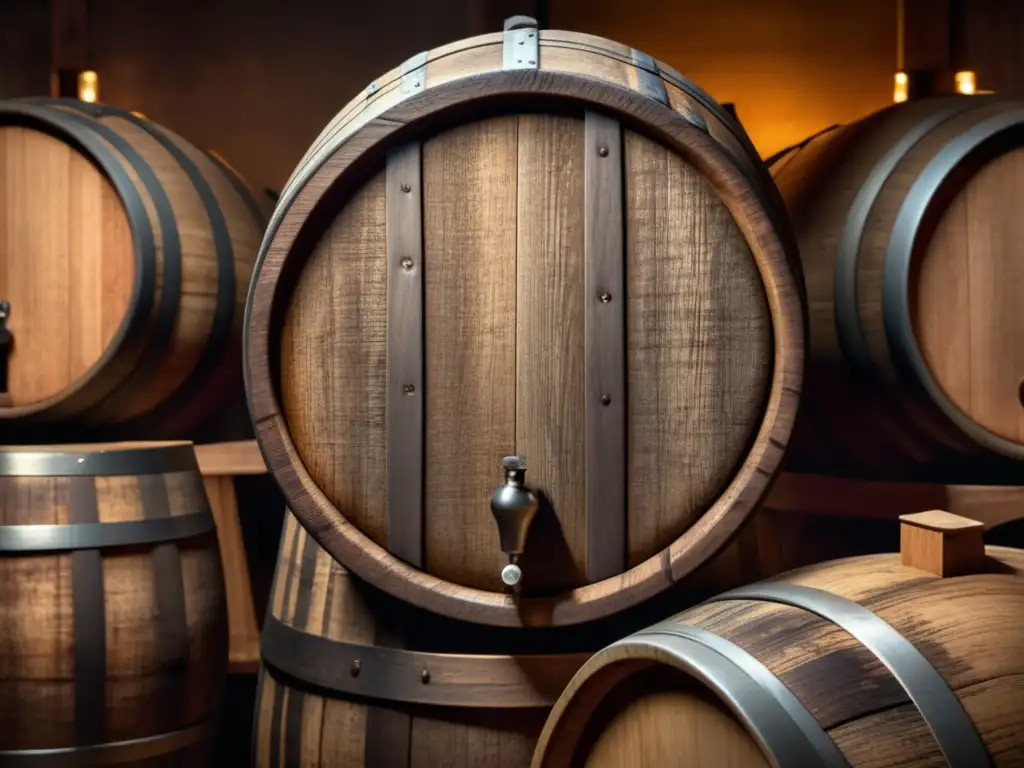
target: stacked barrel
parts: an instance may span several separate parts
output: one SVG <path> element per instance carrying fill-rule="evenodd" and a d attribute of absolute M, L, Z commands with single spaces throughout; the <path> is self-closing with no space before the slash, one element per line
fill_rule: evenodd
<path fill-rule="evenodd" d="M 254 753 L 259 766 L 527 766 L 548 708 L 587 655 L 633 626 L 657 598 L 696 599 L 750 579 L 751 558 L 734 543 L 780 466 L 800 398 L 805 330 L 799 271 L 780 197 L 743 131 L 709 96 L 670 68 L 637 50 L 589 35 L 538 29 L 532 19 L 515 18 L 502 31 L 423 52 L 382 76 L 341 111 L 311 147 L 283 191 L 260 252 L 247 307 L 245 367 L 250 408 L 261 449 L 291 508 L 265 627 Z"/>
<path fill-rule="evenodd" d="M 217 418 L 224 405 L 241 401 L 241 331 L 247 285 L 268 212 L 224 162 L 134 112 L 71 100 L 27 99 L 0 102 L 0 441 L 9 444 L 0 449 L 0 764 L 193 766 L 210 763 L 227 670 L 228 636 L 225 589 L 217 533 L 192 441 L 226 428 Z"/>

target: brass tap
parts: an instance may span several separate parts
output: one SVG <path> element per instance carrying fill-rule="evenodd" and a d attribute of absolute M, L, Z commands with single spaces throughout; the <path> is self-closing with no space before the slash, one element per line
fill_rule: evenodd
<path fill-rule="evenodd" d="M 502 467 L 505 474 L 505 482 L 494 491 L 491 498 L 491 508 L 499 529 L 500 547 L 509 557 L 509 564 L 502 569 L 501 576 L 503 583 L 510 587 L 516 588 L 522 580 L 522 572 L 518 562 L 525 548 L 529 528 L 539 507 L 539 500 L 536 494 L 524 485 L 526 468 L 525 458 L 517 456 L 507 456 L 502 459 Z"/>

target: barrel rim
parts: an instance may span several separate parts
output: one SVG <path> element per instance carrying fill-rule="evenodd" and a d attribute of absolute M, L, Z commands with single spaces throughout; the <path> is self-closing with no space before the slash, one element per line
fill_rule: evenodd
<path fill-rule="evenodd" d="M 812 765 L 849 768 L 841 755 L 820 751 L 813 738 L 830 740 L 825 733 L 807 733 L 775 691 L 767 689 L 741 665 L 717 648 L 702 641 L 711 633 L 681 625 L 676 632 L 667 621 L 628 636 L 593 655 L 578 671 L 552 708 L 537 742 L 531 768 L 548 768 L 551 764 L 549 756 L 558 734 L 568 732 L 570 741 L 564 748 L 575 754 L 581 744 L 572 738 L 582 736 L 587 722 L 587 714 L 595 711 L 606 693 L 610 692 L 632 672 L 659 665 L 677 669 L 711 692 L 747 732 L 771 766 Z M 722 645 L 732 646 L 745 657 L 750 655 L 726 639 L 712 635 Z M 806 713 L 812 728 L 817 723 Z M 803 705 L 792 696 L 802 710 Z"/>
<path fill-rule="evenodd" d="M 925 217 L 932 208 L 945 179 L 965 164 L 988 142 L 1005 132 L 1024 127 L 1024 111 L 1019 102 L 1006 102 L 1016 107 L 982 120 L 945 144 L 919 174 L 902 202 L 885 249 L 883 268 L 882 317 L 891 357 L 902 377 L 924 391 L 931 403 L 953 426 L 977 445 L 1015 460 L 1024 460 L 1024 442 L 1016 442 L 995 433 L 975 421 L 945 394 L 925 360 L 913 327 L 910 303 L 910 273 Z"/>
<path fill-rule="evenodd" d="M 62 446 L 45 445 L 33 446 L 0 446 L 0 477 L 129 476 L 199 471 L 193 443 L 189 441 L 169 441 L 125 447 L 118 443 L 102 443 L 86 446 L 70 446 L 62 450 Z"/>
<path fill-rule="evenodd" d="M 76 380 L 55 395 L 35 403 L 10 407 L 0 407 L 0 421 L 9 421 L 43 415 L 72 405 L 76 399 L 93 390 L 106 391 L 109 364 L 123 355 L 138 357 L 146 345 L 148 320 L 156 303 L 156 238 L 140 193 L 111 149 L 106 146 L 89 124 L 76 121 L 72 115 L 32 100 L 16 101 L 0 101 L 0 119 L 8 115 L 14 115 L 44 125 L 74 147 L 79 148 L 105 174 L 121 201 L 132 237 L 135 261 L 136 277 L 123 319 L 107 347 L 97 360 Z"/>
<path fill-rule="evenodd" d="M 783 242 L 772 228 L 771 209 L 722 146 L 671 108 L 620 86 L 569 73 L 531 70 L 495 71 L 443 83 L 405 99 L 357 129 L 305 183 L 266 234 L 250 287 L 243 355 L 247 397 L 258 443 L 269 468 L 295 514 L 320 545 L 359 576 L 400 599 L 449 617 L 498 626 L 530 626 L 524 607 L 539 608 L 546 626 L 566 626 L 607 617 L 663 592 L 726 546 L 750 517 L 780 464 L 792 429 L 802 382 L 805 328 L 797 279 Z M 691 162 L 718 193 L 742 232 L 758 268 L 772 319 L 774 349 L 773 372 L 761 422 L 742 463 L 713 505 L 673 543 L 622 574 L 547 598 L 520 598 L 448 582 L 405 564 L 348 522 L 313 482 L 288 433 L 273 382 L 270 350 L 271 312 L 281 304 L 280 275 L 297 240 L 330 191 L 338 187 L 356 161 L 383 150 L 409 124 L 484 99 L 532 97 L 551 97 L 592 105 L 636 126 Z"/>

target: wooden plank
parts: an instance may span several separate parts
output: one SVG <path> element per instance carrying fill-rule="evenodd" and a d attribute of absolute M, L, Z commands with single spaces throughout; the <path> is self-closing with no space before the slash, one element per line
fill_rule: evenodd
<path fill-rule="evenodd" d="M 897 520 L 900 516 L 936 509 L 940 509 L 981 522 L 987 530 L 1008 522 L 1024 518 L 1024 487 L 1009 486 L 955 485 L 865 481 L 811 474 L 785 473 L 778 477 L 763 505 L 767 509 L 811 515 L 853 518 Z"/>
<path fill-rule="evenodd" d="M 487 505 L 494 488 L 502 482 L 501 457 L 514 453 L 515 439 L 517 116 L 506 116 L 464 125 L 434 137 L 424 147 L 424 235 L 429 268 L 425 275 L 427 344 L 431 353 L 427 356 L 425 567 L 434 576 L 481 589 L 504 590 L 499 574 L 508 561 L 499 545 L 496 525 Z"/>
<path fill-rule="evenodd" d="M 527 459 L 526 484 L 543 491 L 559 524 L 534 536 L 522 563 L 527 582 L 523 586 L 531 590 L 554 591 L 586 584 L 586 510 L 584 330 L 584 298 L 583 169 L 584 121 L 572 116 L 520 115 L 518 129 L 516 308 L 516 453 Z M 564 538 L 564 548 L 559 546 L 558 528 Z"/>
<path fill-rule="evenodd" d="M 626 404 L 625 313 L 626 303 L 623 228 L 623 163 L 621 127 L 616 120 L 594 112 L 587 112 L 585 120 L 585 202 L 584 206 L 585 294 L 585 332 L 587 575 L 592 583 L 626 571 Z"/>
<path fill-rule="evenodd" d="M 256 617 L 250 576 L 239 518 L 233 477 L 225 476 L 206 476 L 203 482 L 215 522 L 224 576 L 229 629 L 229 672 L 236 674 L 251 674 L 257 671 L 259 664 L 259 629 Z"/>
<path fill-rule="evenodd" d="M 206 477 L 258 475 L 267 473 L 267 469 L 256 440 L 244 440 L 194 446 L 201 476 Z"/>
<path fill-rule="evenodd" d="M 386 174 L 387 270 L 387 388 L 386 421 L 387 449 L 387 547 L 391 553 L 412 565 L 421 567 L 423 555 L 424 380 L 424 327 L 421 145 L 415 142 L 397 149 L 388 155 Z"/>

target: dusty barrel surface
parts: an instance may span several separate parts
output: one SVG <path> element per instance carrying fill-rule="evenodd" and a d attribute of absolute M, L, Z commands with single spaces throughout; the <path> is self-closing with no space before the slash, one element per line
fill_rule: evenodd
<path fill-rule="evenodd" d="M 262 635 L 262 659 L 255 720 L 253 763 L 261 768 L 277 766 L 450 766 L 454 768 L 514 768 L 528 766 L 544 720 L 555 699 L 589 654 L 499 656 L 424 652 L 395 646 L 400 629 L 365 594 L 358 582 L 308 535 L 291 514 L 287 515 L 271 600 Z"/>
<path fill-rule="evenodd" d="M 8 303 L 3 321 L 10 336 L 0 347 L 0 428 L 26 430 L 52 424 L 93 428 L 131 425 L 135 434 L 179 436 L 214 413 L 229 392 L 241 393 L 238 370 L 244 303 L 268 208 L 224 162 L 138 114 L 107 106 L 67 100 L 26 99 L 0 102 L 0 232 L 0 300 Z"/>
<path fill-rule="evenodd" d="M 1024 103 L 996 97 L 946 97 L 893 106 L 853 124 L 829 129 L 771 160 L 771 169 L 786 204 L 799 242 L 811 313 L 807 394 L 794 441 L 794 458 L 816 470 L 854 469 L 879 476 L 912 474 L 918 465 L 1004 457 L 1013 462 L 1024 459 L 1024 355 L 1018 340 L 1024 319 L 1015 288 L 1024 277 L 1024 261 L 1017 252 L 1024 228 L 1018 209 L 1024 197 Z"/>
<path fill-rule="evenodd" d="M 901 555 L 874 555 L 819 564 L 723 594 L 698 607 L 617 642 L 597 654 L 576 675 L 551 712 L 534 757 L 533 768 L 573 765 L 601 768 L 653 765 L 870 767 L 893 766 L 1012 766 L 1024 760 L 1024 723 L 1020 707 L 1024 691 L 1024 663 L 1019 652 L 1024 626 L 1018 618 L 1024 608 L 1024 554 L 1018 549 L 983 547 L 976 528 L 981 567 L 966 575 L 942 577 L 901 562 Z M 946 568 L 956 561 L 948 552 Z"/>
<path fill-rule="evenodd" d="M 588 34 L 543 30 L 526 24 L 419 54 L 373 83 L 326 128 L 284 189 L 261 250 L 248 305 L 245 363 L 250 406 L 261 447 L 291 509 L 329 553 L 357 575 L 401 600 L 449 617 L 498 626 L 564 626 L 604 618 L 654 597 L 713 557 L 744 524 L 775 474 L 785 449 L 800 393 L 804 330 L 798 274 L 772 199 L 778 195 L 739 126 L 701 90 L 641 52 Z"/>
<path fill-rule="evenodd" d="M 209 761 L 227 669 L 227 625 L 224 581 L 214 525 L 191 443 L 137 443 L 0 448 L 0 681 L 0 764 L 18 766 L 75 765 L 195 766 Z"/>

